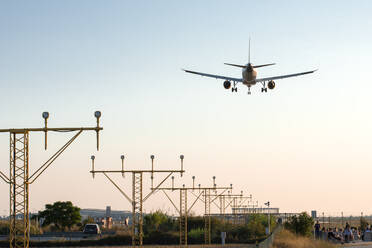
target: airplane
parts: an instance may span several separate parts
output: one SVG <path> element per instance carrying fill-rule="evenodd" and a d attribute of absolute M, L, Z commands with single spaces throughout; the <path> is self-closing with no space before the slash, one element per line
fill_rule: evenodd
<path fill-rule="evenodd" d="M 267 66 L 275 65 L 275 63 L 266 64 L 258 65 L 253 65 L 250 61 L 250 41 L 249 43 L 248 64 L 244 65 L 225 63 L 223 64 L 227 65 L 242 68 L 242 78 L 237 78 L 218 75 L 210 74 L 194 71 L 182 69 L 185 72 L 199 75 L 213 78 L 225 80 L 223 84 L 225 89 L 231 89 L 233 93 L 238 91 L 236 86 L 238 83 L 242 83 L 248 87 L 248 94 L 251 94 L 251 86 L 255 85 L 258 83 L 262 84 L 261 92 L 267 92 L 268 87 L 271 91 L 275 88 L 275 84 L 274 80 L 292 77 L 304 75 L 308 74 L 313 73 L 318 70 L 314 70 L 297 73 L 278 76 L 262 78 L 257 78 L 257 71 L 254 69 Z M 233 87 L 231 88 L 231 82 L 233 82 Z M 267 87 L 266 86 L 267 82 Z"/>

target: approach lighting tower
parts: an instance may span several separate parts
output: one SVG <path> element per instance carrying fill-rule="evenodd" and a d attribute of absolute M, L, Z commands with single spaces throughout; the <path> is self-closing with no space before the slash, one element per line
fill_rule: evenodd
<path fill-rule="evenodd" d="M 81 127 L 59 128 L 52 128 L 48 127 L 48 123 L 49 113 L 45 111 L 42 115 L 45 124 L 44 128 L 28 128 L 6 129 L 0 129 L 0 133 L 10 133 L 10 161 L 9 178 L 4 173 L 0 172 L 0 176 L 4 181 L 10 185 L 10 225 L 9 240 L 11 248 L 15 248 L 22 247 L 29 248 L 30 233 L 29 210 L 29 185 L 33 183 L 73 142 L 83 131 L 96 131 L 97 147 L 97 151 L 99 148 L 99 131 L 104 129 L 98 125 L 101 115 L 101 111 L 96 111 L 94 114 L 97 120 L 96 127 Z M 29 134 L 32 132 L 44 132 L 45 150 L 47 150 L 47 136 L 48 132 L 75 132 L 74 136 L 30 176 L 29 169 Z M 15 219 L 20 215 L 22 216 L 22 220 Z"/>
<path fill-rule="evenodd" d="M 121 154 L 121 170 L 95 170 L 94 167 L 95 156 L 91 156 L 92 164 L 92 168 L 91 172 L 94 179 L 95 173 L 102 173 L 120 192 L 132 205 L 132 246 L 143 246 L 143 204 L 164 182 L 174 173 L 180 173 L 181 177 L 185 171 L 183 168 L 183 162 L 184 156 L 182 155 L 180 156 L 181 162 L 181 170 L 154 170 L 154 160 L 155 156 L 153 155 L 150 156 L 151 160 L 151 170 L 124 170 L 124 162 L 125 156 Z M 125 173 L 132 173 L 132 198 L 127 195 L 118 185 L 107 175 L 111 173 L 120 173 L 124 177 Z M 148 173 L 151 175 L 151 191 L 143 198 L 143 189 L 142 185 L 143 179 L 143 174 Z M 156 187 L 153 187 L 153 181 L 155 173 L 169 173 Z"/>
<path fill-rule="evenodd" d="M 240 194 L 232 194 L 232 190 L 225 194 L 219 194 L 218 196 L 219 200 L 219 204 L 217 207 L 219 208 L 223 223 L 225 222 L 225 218 L 226 210 L 231 204 L 234 198 L 237 197 L 243 197 L 243 192 L 242 190 Z M 229 185 L 232 187 L 232 184 Z"/>
<path fill-rule="evenodd" d="M 202 200 L 210 190 L 217 192 L 217 190 L 224 190 L 224 192 L 232 189 L 232 185 L 229 187 L 217 187 L 214 180 L 214 185 L 211 187 L 201 187 L 200 183 L 197 188 L 195 186 L 195 176 L 192 176 L 193 183 L 191 187 L 185 187 L 185 184 L 181 187 L 174 187 L 174 178 L 172 175 L 172 186 L 163 188 L 159 187 L 156 190 L 160 191 L 161 189 L 165 195 L 179 214 L 179 227 L 180 247 L 187 247 L 187 221 L 188 215 L 191 210 L 198 200 Z M 209 214 L 205 214 L 205 244 L 210 244 L 211 242 L 210 235 L 211 231 L 211 227 L 210 212 L 207 213 Z M 181 207 L 178 208 L 170 196 L 166 191 L 179 191 L 180 193 L 179 202 L 180 200 L 179 206 Z M 188 192 L 192 193 L 196 198 L 193 202 L 189 208 L 187 207 L 188 197 Z M 205 211 L 210 210 L 210 205 L 214 200 L 209 202 L 209 206 L 205 207 Z M 199 193 L 195 193 L 196 190 Z"/>
<path fill-rule="evenodd" d="M 232 213 L 233 217 L 233 224 L 238 224 L 238 219 L 239 209 L 248 201 L 252 200 L 252 195 L 247 196 L 233 197 L 232 197 L 231 201 L 229 205 L 231 204 Z M 243 191 L 241 191 L 241 194 L 243 194 Z"/>
<path fill-rule="evenodd" d="M 198 187 L 203 193 L 203 198 L 197 198 L 204 203 L 204 234 L 205 244 L 211 244 L 211 205 L 212 203 L 218 207 L 219 207 L 215 202 L 221 194 L 225 194 L 228 190 L 232 190 L 232 184 L 230 184 L 230 187 L 217 187 L 217 185 L 215 182 L 216 177 L 214 175 L 213 178 L 213 183 L 212 187 L 201 187 L 200 183 Z M 217 193 L 218 189 L 222 189 L 222 193 Z M 191 193 L 195 195 L 195 193 L 191 191 Z M 213 195 L 211 191 L 215 193 Z"/>

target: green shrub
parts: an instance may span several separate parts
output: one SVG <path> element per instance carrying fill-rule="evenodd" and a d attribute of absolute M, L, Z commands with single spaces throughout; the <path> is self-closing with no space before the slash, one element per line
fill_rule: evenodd
<path fill-rule="evenodd" d="M 155 212 L 148 214 L 144 217 L 144 221 L 143 228 L 145 235 L 150 233 L 153 232 L 166 232 L 171 231 L 175 229 L 175 220 L 166 214 L 159 210 L 155 211 Z"/>
<path fill-rule="evenodd" d="M 188 243 L 192 244 L 196 244 L 203 243 L 204 241 L 204 229 L 200 228 L 195 228 L 197 229 L 191 229 L 188 234 Z"/>
<path fill-rule="evenodd" d="M 289 221 L 285 223 L 285 228 L 291 231 L 296 234 L 304 236 L 311 236 L 313 228 L 314 222 L 314 221 L 305 211 L 298 216 L 292 216 Z"/>

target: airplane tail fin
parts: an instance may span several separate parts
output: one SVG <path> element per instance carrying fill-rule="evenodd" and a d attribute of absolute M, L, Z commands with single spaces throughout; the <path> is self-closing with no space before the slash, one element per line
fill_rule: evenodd
<path fill-rule="evenodd" d="M 248 64 L 250 64 L 250 42 L 251 38 L 249 36 L 249 45 L 248 58 Z"/>
<path fill-rule="evenodd" d="M 253 68 L 258 68 L 268 66 L 275 65 L 275 63 L 271 63 L 269 64 L 255 65 L 254 64 Z"/>
<path fill-rule="evenodd" d="M 233 64 L 227 63 L 223 63 L 226 65 L 238 67 L 242 68 L 246 68 L 248 66 L 244 65 Z"/>

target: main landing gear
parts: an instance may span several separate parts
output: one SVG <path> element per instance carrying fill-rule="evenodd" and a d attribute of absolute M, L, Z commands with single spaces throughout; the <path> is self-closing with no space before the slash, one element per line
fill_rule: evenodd
<path fill-rule="evenodd" d="M 266 83 L 264 82 L 262 83 L 263 87 L 261 88 L 261 92 L 267 92 L 267 90 Z"/>
<path fill-rule="evenodd" d="M 251 89 L 249 85 L 248 88 L 248 95 L 251 95 Z"/>
<path fill-rule="evenodd" d="M 237 92 L 237 86 L 236 88 L 237 83 L 235 82 L 233 82 L 233 86 L 231 90 L 233 91 L 231 92 Z"/>

